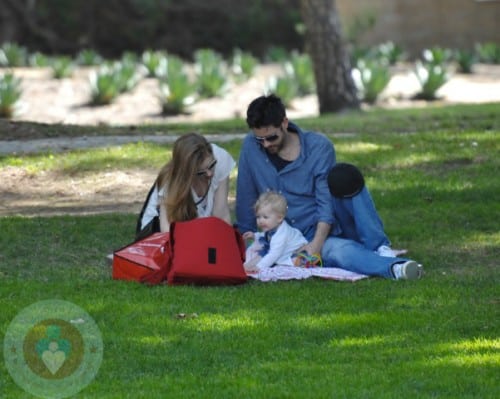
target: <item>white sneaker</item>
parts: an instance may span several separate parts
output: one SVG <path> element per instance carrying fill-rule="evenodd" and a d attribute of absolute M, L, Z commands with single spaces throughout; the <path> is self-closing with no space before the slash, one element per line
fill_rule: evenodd
<path fill-rule="evenodd" d="M 381 245 L 376 251 L 380 256 L 389 257 L 396 257 L 396 255 L 394 251 L 388 246 L 384 245 Z"/>
<path fill-rule="evenodd" d="M 376 254 L 377 252 L 380 256 L 389 257 L 397 257 L 403 255 L 405 255 L 408 251 L 405 249 L 392 249 L 391 247 L 384 245 L 382 245 L 377 249 Z"/>
<path fill-rule="evenodd" d="M 392 265 L 392 271 L 395 279 L 398 280 L 402 279 L 407 280 L 413 280 L 418 279 L 422 276 L 423 270 L 423 266 L 414 261 L 408 259 L 408 261 Z"/>

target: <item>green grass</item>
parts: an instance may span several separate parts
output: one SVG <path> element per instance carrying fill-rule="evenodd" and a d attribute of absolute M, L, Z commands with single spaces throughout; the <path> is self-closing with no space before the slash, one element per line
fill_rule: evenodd
<path fill-rule="evenodd" d="M 98 376 L 75 398 L 220 398 L 499 398 L 498 376 L 500 371 L 499 281 L 498 260 L 500 256 L 499 203 L 500 130 L 497 104 L 402 111 L 377 111 L 353 115 L 329 116 L 299 122 L 301 126 L 326 132 L 335 144 L 338 160 L 358 164 L 364 173 L 393 245 L 410 249 L 411 256 L 424 264 L 426 276 L 420 281 L 399 282 L 374 278 L 353 283 L 313 280 L 271 283 L 252 282 L 238 287 L 146 287 L 139 284 L 111 280 L 104 255 L 132 240 L 136 214 L 110 214 L 93 216 L 23 217 L 0 217 L 0 332 L 4 333 L 13 317 L 31 303 L 46 299 L 65 299 L 85 309 L 95 319 L 104 339 L 104 357 Z M 145 144 L 133 144 L 110 148 L 16 157 L 0 157 L 0 167 L 17 166 L 30 170 L 35 175 L 48 170 L 75 175 L 100 170 L 160 166 L 171 147 Z M 0 395 L 4 398 L 29 398 L 11 379 L 2 360 L 0 364 Z M 244 132 L 234 121 L 218 125 L 217 132 Z M 237 140 L 222 144 L 237 158 L 240 144 Z M 178 313 L 197 314 L 197 318 L 177 319 Z M 209 131 L 213 126 L 201 125 L 194 130 Z"/>

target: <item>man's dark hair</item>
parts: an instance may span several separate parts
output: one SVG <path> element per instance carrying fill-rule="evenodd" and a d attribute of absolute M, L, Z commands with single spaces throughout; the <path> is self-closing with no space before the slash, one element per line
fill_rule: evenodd
<path fill-rule="evenodd" d="M 269 94 L 271 95 L 258 97 L 249 104 L 247 111 L 247 118 L 246 120 L 248 127 L 252 129 L 270 126 L 279 127 L 286 116 L 286 112 L 285 107 L 280 98 L 273 94 Z"/>

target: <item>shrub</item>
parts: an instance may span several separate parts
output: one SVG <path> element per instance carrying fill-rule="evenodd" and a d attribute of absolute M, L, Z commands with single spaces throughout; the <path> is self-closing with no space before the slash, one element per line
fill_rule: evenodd
<path fill-rule="evenodd" d="M 168 80 L 160 80 L 160 94 L 159 98 L 162 110 L 162 114 L 167 115 L 174 115 L 184 113 L 186 107 L 194 102 L 195 86 L 191 83 L 187 74 L 178 74 L 175 78 L 171 78 Z"/>
<path fill-rule="evenodd" d="M 21 86 L 21 79 L 17 78 L 12 73 L 8 73 L 0 77 L 0 117 L 6 118 L 10 118 L 15 115 L 17 108 L 18 103 L 22 93 Z"/>
<path fill-rule="evenodd" d="M 176 56 L 170 55 L 162 61 L 162 69 L 160 81 L 160 92 L 159 99 L 162 110 L 162 114 L 167 115 L 172 115 L 184 113 L 186 107 L 195 101 L 196 87 L 191 81 L 186 70 L 186 66 L 182 60 Z"/>
<path fill-rule="evenodd" d="M 14 43 L 4 42 L 0 48 L 0 66 L 5 67 L 21 67 L 27 65 L 28 56 L 28 52 L 26 48 L 18 45 Z"/>
<path fill-rule="evenodd" d="M 195 51 L 194 57 L 195 59 L 195 68 L 197 83 L 197 88 L 200 96 L 206 98 L 215 97 L 221 95 L 227 86 L 227 70 L 226 65 L 221 55 L 211 49 L 200 49 Z"/>
<path fill-rule="evenodd" d="M 468 50 L 463 50 L 459 49 L 454 52 L 454 59 L 458 67 L 458 71 L 464 73 L 468 74 L 472 73 L 473 65 L 477 62 L 477 58 L 476 54 L 472 51 Z"/>
<path fill-rule="evenodd" d="M 29 56 L 28 63 L 30 66 L 35 67 L 48 67 L 50 64 L 50 58 L 45 55 L 39 52 L 35 52 Z"/>
<path fill-rule="evenodd" d="M 142 53 L 141 60 L 147 72 L 147 76 L 152 77 L 161 77 L 166 64 L 167 57 L 167 53 L 162 51 L 156 51 L 148 50 Z"/>
<path fill-rule="evenodd" d="M 436 65 L 443 65 L 452 61 L 453 56 L 453 52 L 449 49 L 436 46 L 430 48 L 424 49 L 422 53 L 422 59 L 424 63 Z"/>
<path fill-rule="evenodd" d="M 248 52 L 245 52 L 239 49 L 234 49 L 231 64 L 231 68 L 232 72 L 235 77 L 236 81 L 242 82 L 252 77 L 258 64 L 258 59 Z"/>
<path fill-rule="evenodd" d="M 56 79 L 60 79 L 71 76 L 74 70 L 74 64 L 72 58 L 65 56 L 56 57 L 49 61 L 49 65 L 52 71 L 52 76 Z"/>
<path fill-rule="evenodd" d="M 414 73 L 420 84 L 420 90 L 414 98 L 428 100 L 435 100 L 439 88 L 445 84 L 449 79 L 448 66 L 448 62 L 452 60 L 452 56 L 453 54 L 451 50 L 435 46 L 431 48 L 423 50 L 421 60 L 416 60 L 414 68 Z"/>
<path fill-rule="evenodd" d="M 387 63 L 382 60 L 367 60 L 359 59 L 356 66 L 352 71 L 352 76 L 357 89 L 359 98 L 363 101 L 371 104 L 375 103 L 379 95 L 386 87 L 390 80 L 390 72 Z"/>
<path fill-rule="evenodd" d="M 135 61 L 134 61 L 126 57 L 120 61 L 114 63 L 112 68 L 114 72 L 118 87 L 120 93 L 131 91 L 136 86 L 143 76 L 143 73 Z"/>
<path fill-rule="evenodd" d="M 313 93 L 316 91 L 314 70 L 313 69 L 313 65 L 310 56 L 307 54 L 301 54 L 297 52 L 292 52 L 290 60 L 292 75 L 295 79 L 297 83 L 298 89 L 298 95 L 305 95 Z"/>
<path fill-rule="evenodd" d="M 485 43 L 480 43 L 476 44 L 475 49 L 480 61 L 489 64 L 500 64 L 500 45 L 493 42 L 487 42 Z"/>
<path fill-rule="evenodd" d="M 76 58 L 76 62 L 80 65 L 85 66 L 93 66 L 100 65 L 103 61 L 104 63 L 104 58 L 98 53 L 95 50 L 91 49 L 82 49 L 78 54 Z"/>
<path fill-rule="evenodd" d="M 289 54 L 288 50 L 283 47 L 279 46 L 272 46 L 268 48 L 266 52 L 265 59 L 267 62 L 276 63 L 281 63 L 285 62 L 288 58 Z"/>
<path fill-rule="evenodd" d="M 104 65 L 97 71 L 93 71 L 90 75 L 91 97 L 91 103 L 94 105 L 99 105 L 110 104 L 120 93 L 119 83 L 116 76 L 116 72 L 112 66 L 108 65 Z"/>
<path fill-rule="evenodd" d="M 269 93 L 273 93 L 280 97 L 286 107 L 290 106 L 291 102 L 294 98 L 298 96 L 299 91 L 297 82 L 293 74 L 292 67 L 290 63 L 284 64 L 285 72 L 284 76 L 276 77 L 278 76 L 272 76 L 268 81 L 266 87 L 266 91 Z"/>
<path fill-rule="evenodd" d="M 405 54 L 401 46 L 398 45 L 391 41 L 387 41 L 387 42 L 380 44 L 371 50 L 370 52 L 372 56 L 379 60 L 386 60 L 389 65 L 394 65 L 398 62 L 403 61 L 405 57 Z"/>
<path fill-rule="evenodd" d="M 437 90 L 448 81 L 449 77 L 448 73 L 446 69 L 446 65 L 435 64 L 431 63 L 425 63 L 419 60 L 418 60 L 415 65 L 414 73 L 418 80 L 421 88 L 419 93 L 417 93 L 416 98 L 427 100 L 436 100 Z"/>

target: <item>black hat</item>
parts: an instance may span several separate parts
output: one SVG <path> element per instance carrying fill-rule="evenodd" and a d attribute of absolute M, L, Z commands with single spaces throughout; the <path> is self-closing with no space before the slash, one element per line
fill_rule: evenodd
<path fill-rule="evenodd" d="M 334 196 L 338 198 L 349 198 L 358 194 L 363 188 L 365 183 L 363 176 L 358 168 L 352 164 L 344 163 L 337 163 L 329 172 L 327 180 L 330 192 Z"/>

